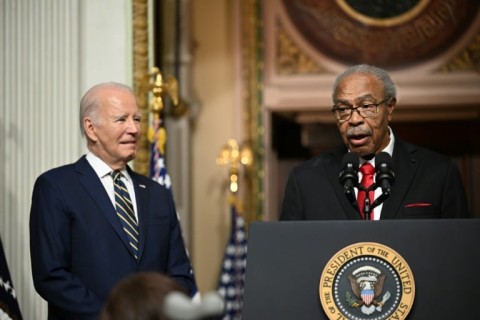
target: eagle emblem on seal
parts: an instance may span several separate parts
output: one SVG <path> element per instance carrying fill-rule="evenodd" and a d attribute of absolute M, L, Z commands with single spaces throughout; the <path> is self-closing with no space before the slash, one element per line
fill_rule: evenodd
<path fill-rule="evenodd" d="M 349 306 L 353 308 L 360 308 L 361 312 L 367 315 L 374 313 L 376 311 L 381 312 L 383 306 L 390 297 L 391 293 L 387 291 L 380 299 L 380 297 L 383 291 L 384 282 L 386 278 L 386 275 L 376 268 L 371 266 L 363 266 L 354 270 L 348 277 L 351 286 L 352 292 L 356 299 L 352 295 L 348 290 L 346 293 L 346 300 Z"/>

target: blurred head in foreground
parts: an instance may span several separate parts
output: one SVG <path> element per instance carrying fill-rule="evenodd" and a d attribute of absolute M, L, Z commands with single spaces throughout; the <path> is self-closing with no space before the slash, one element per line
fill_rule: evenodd
<path fill-rule="evenodd" d="M 163 274 L 152 272 L 141 272 L 128 277 L 118 283 L 111 292 L 103 308 L 101 315 L 100 320 L 169 320 L 163 313 L 163 305 L 165 297 L 170 293 L 176 291 L 185 292 L 174 280 Z"/>

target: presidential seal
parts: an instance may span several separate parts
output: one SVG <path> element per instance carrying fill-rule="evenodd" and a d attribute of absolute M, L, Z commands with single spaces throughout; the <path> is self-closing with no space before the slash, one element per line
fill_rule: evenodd
<path fill-rule="evenodd" d="M 323 270 L 319 284 L 320 301 L 324 311 L 329 319 L 362 320 L 405 319 L 412 308 L 415 294 L 415 284 L 413 275 L 406 261 L 394 250 L 384 245 L 377 243 L 363 242 L 350 245 L 337 252 L 329 261 Z"/>

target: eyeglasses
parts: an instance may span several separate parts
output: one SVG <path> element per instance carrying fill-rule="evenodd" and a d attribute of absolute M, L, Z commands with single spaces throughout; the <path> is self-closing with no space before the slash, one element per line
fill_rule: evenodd
<path fill-rule="evenodd" d="M 365 103 L 361 105 L 354 108 L 349 106 L 337 105 L 333 105 L 332 111 L 339 122 L 343 122 L 347 121 L 351 118 L 353 111 L 357 111 L 360 116 L 364 118 L 373 118 L 377 116 L 378 106 L 390 100 L 390 97 L 388 97 L 383 100 L 377 103 Z"/>

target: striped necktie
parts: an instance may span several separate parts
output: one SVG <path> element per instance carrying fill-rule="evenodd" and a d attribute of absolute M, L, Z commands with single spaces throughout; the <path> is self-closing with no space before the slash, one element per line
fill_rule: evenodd
<path fill-rule="evenodd" d="M 114 184 L 115 206 L 117 215 L 120 219 L 124 230 L 126 232 L 129 243 L 132 251 L 136 259 L 138 259 L 138 242 L 139 236 L 138 225 L 131 200 L 127 189 L 121 178 L 123 176 L 121 172 L 117 170 L 111 172 Z"/>

